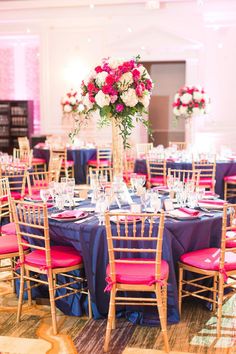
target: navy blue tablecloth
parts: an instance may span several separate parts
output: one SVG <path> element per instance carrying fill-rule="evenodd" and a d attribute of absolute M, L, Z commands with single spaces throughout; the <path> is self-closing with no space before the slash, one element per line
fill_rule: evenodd
<path fill-rule="evenodd" d="M 215 192 L 220 195 L 221 198 L 224 198 L 224 177 L 230 175 L 236 175 L 236 162 L 217 162 L 216 165 L 216 179 Z M 168 168 L 175 169 L 180 169 L 191 170 L 192 168 L 192 164 L 187 162 L 167 162 L 167 170 Z M 139 173 L 147 174 L 147 169 L 146 160 L 142 159 L 137 159 L 135 162 L 134 172 Z"/>
<path fill-rule="evenodd" d="M 98 220 L 95 215 L 92 219 L 79 224 L 72 222 L 63 222 L 50 219 L 49 224 L 52 244 L 71 245 L 82 254 L 86 276 L 88 280 L 88 286 L 91 294 L 93 313 L 95 319 L 102 318 L 108 315 L 109 293 L 104 293 L 106 272 L 106 267 L 108 263 L 108 256 L 105 226 L 98 224 Z M 219 247 L 220 242 L 222 217 L 220 213 L 216 213 L 214 217 L 185 221 L 179 221 L 168 219 L 165 220 L 163 243 L 163 257 L 168 263 L 170 268 L 168 283 L 168 323 L 175 323 L 179 322 L 177 285 L 178 267 L 177 262 L 182 254 L 189 251 L 196 250 L 207 247 Z M 159 323 L 155 307 L 147 307 L 135 309 L 127 307 L 119 308 L 118 311 L 134 322 L 146 325 L 158 325 Z M 65 314 L 80 316 L 85 302 L 85 298 L 77 295 L 56 301 L 57 305 Z M 88 205 L 88 201 L 82 204 Z"/>
<path fill-rule="evenodd" d="M 74 162 L 75 174 L 75 180 L 76 184 L 85 184 L 86 182 L 86 168 L 88 160 L 92 159 L 96 159 L 96 149 L 94 148 L 92 149 L 68 149 L 67 152 L 67 159 L 69 160 L 73 160 Z M 33 151 L 33 156 L 36 157 L 40 158 L 44 158 L 48 165 L 50 154 L 50 153 L 49 149 L 39 148 L 34 148 Z"/>

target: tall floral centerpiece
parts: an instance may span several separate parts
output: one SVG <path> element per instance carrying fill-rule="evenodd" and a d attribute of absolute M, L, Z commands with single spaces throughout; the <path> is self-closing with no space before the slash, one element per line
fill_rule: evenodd
<path fill-rule="evenodd" d="M 174 98 L 173 107 L 173 114 L 177 119 L 181 117 L 185 119 L 185 138 L 188 145 L 190 145 L 193 141 L 193 117 L 202 115 L 206 114 L 209 110 L 210 100 L 208 96 L 205 92 L 204 89 L 198 86 L 185 86 L 180 88 L 176 94 Z"/>
<path fill-rule="evenodd" d="M 139 57 L 126 61 L 122 59 L 107 58 L 102 60 L 100 64 L 94 68 L 86 80 L 83 81 L 81 86 L 82 94 L 82 102 L 85 107 L 84 114 L 89 115 L 96 110 L 99 114 L 99 122 L 101 127 L 112 123 L 113 168 L 115 175 L 121 173 L 123 169 L 123 149 L 129 146 L 128 139 L 136 122 L 142 122 L 148 128 L 148 122 L 142 114 L 147 113 L 147 109 L 149 105 L 151 92 L 153 87 L 152 81 L 146 69 L 139 61 Z"/>

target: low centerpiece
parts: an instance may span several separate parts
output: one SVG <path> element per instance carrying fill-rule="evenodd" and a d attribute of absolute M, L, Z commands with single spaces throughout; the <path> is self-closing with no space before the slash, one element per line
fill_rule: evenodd
<path fill-rule="evenodd" d="M 198 86 L 185 86 L 180 88 L 176 94 L 174 98 L 173 107 L 173 114 L 177 119 L 181 117 L 185 119 L 185 137 L 187 145 L 191 145 L 193 141 L 193 117 L 202 115 L 207 114 L 209 110 L 210 100 L 204 89 Z"/>
<path fill-rule="evenodd" d="M 122 59 L 107 58 L 102 60 L 100 64 L 94 68 L 87 78 L 82 82 L 81 86 L 82 96 L 81 101 L 84 107 L 82 114 L 89 118 L 96 111 L 99 115 L 99 124 L 101 127 L 107 125 L 112 124 L 112 137 L 113 159 L 113 165 L 114 175 L 121 174 L 123 170 L 123 149 L 129 147 L 128 139 L 136 122 L 142 122 L 149 130 L 149 124 L 144 115 L 147 111 L 149 105 L 151 92 L 153 87 L 152 81 L 145 67 L 139 61 L 139 57 L 126 61 Z"/>

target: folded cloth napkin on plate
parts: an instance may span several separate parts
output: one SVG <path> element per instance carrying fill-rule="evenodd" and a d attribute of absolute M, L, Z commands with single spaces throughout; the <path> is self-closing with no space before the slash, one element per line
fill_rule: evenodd
<path fill-rule="evenodd" d="M 206 204 L 217 205 L 221 206 L 222 204 L 222 206 L 226 203 L 228 203 L 224 200 L 209 200 L 203 199 L 205 200 L 199 200 L 198 203 Z"/>
<path fill-rule="evenodd" d="M 59 213 L 57 213 L 51 214 L 51 217 L 59 219 L 76 218 L 82 217 L 82 216 L 87 214 L 83 211 L 79 210 L 66 210 L 66 211 Z"/>
<path fill-rule="evenodd" d="M 201 213 L 198 211 L 193 209 L 185 208 L 178 208 L 178 210 L 183 212 L 191 216 L 197 216 Z"/>
<path fill-rule="evenodd" d="M 141 220 L 139 216 L 130 216 L 128 215 L 127 217 L 123 217 L 123 216 L 119 218 L 120 221 L 125 222 L 126 220 L 129 221 L 137 221 Z"/>
<path fill-rule="evenodd" d="M 167 191 L 168 191 L 168 186 L 158 186 L 156 187 L 153 188 L 154 192 L 155 190 L 160 191 L 158 190 L 162 191 L 160 190 Z"/>

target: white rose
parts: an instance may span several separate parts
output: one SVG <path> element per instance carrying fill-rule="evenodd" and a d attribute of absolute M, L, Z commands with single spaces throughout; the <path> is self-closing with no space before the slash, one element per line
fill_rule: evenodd
<path fill-rule="evenodd" d="M 85 107 L 81 102 L 78 106 L 78 112 L 80 112 L 84 111 Z"/>
<path fill-rule="evenodd" d="M 185 106 L 180 106 L 179 111 L 181 116 L 182 115 L 186 115 L 187 113 L 187 107 Z"/>
<path fill-rule="evenodd" d="M 138 102 L 138 98 L 136 94 L 135 89 L 131 88 L 130 87 L 127 91 L 122 93 L 121 98 L 123 102 L 124 102 L 126 106 L 130 107 L 134 107 Z"/>
<path fill-rule="evenodd" d="M 179 93 L 176 93 L 174 97 L 174 100 L 175 102 L 178 101 L 179 97 L 180 99 Z"/>
<path fill-rule="evenodd" d="M 142 76 L 143 74 L 145 78 L 146 79 L 150 79 L 151 81 L 151 78 L 146 69 L 143 65 L 140 66 L 136 68 L 140 73 L 141 78 Z"/>
<path fill-rule="evenodd" d="M 180 110 L 176 107 L 174 107 L 173 110 L 174 115 L 176 116 L 180 116 L 181 115 Z"/>
<path fill-rule="evenodd" d="M 149 96 L 148 91 L 144 91 L 144 93 L 142 97 L 139 97 L 139 102 L 141 102 L 146 109 L 149 105 L 150 101 L 150 94 Z"/>
<path fill-rule="evenodd" d="M 120 78 L 118 82 L 119 87 L 121 91 L 125 91 L 126 90 L 132 85 L 133 81 L 133 76 L 131 72 L 126 72 L 128 73 L 124 73 Z"/>
<path fill-rule="evenodd" d="M 97 87 L 102 87 L 104 85 L 106 77 L 107 77 L 108 73 L 104 71 L 102 72 L 97 74 L 96 79 L 95 78 L 96 84 L 99 86 Z"/>
<path fill-rule="evenodd" d="M 204 110 L 200 109 L 197 107 L 193 107 L 192 112 L 193 115 L 197 115 L 205 113 L 204 112 Z"/>
<path fill-rule="evenodd" d="M 119 66 L 123 64 L 124 60 L 125 59 L 119 58 L 111 58 L 108 60 L 108 64 L 111 69 L 117 69 L 118 67 Z"/>
<path fill-rule="evenodd" d="M 100 91 L 96 94 L 95 99 L 95 100 L 99 107 L 101 107 L 101 108 L 110 104 L 110 96 L 103 93 L 102 90 L 98 90 Z"/>
<path fill-rule="evenodd" d="M 76 102 L 76 98 L 73 96 L 71 96 L 69 100 L 70 104 L 74 105 Z"/>
<path fill-rule="evenodd" d="M 67 95 L 65 96 L 61 99 L 61 103 L 64 104 L 69 101 L 69 99 Z"/>
<path fill-rule="evenodd" d="M 184 95 L 180 97 L 181 102 L 185 104 L 188 104 L 192 99 L 192 95 L 188 93 L 185 93 Z"/>
<path fill-rule="evenodd" d="M 87 110 L 89 110 L 93 108 L 93 104 L 89 99 L 89 94 L 87 93 L 86 95 L 82 97 L 82 103 L 86 106 Z"/>
<path fill-rule="evenodd" d="M 74 89 L 71 89 L 69 93 L 73 96 L 73 95 L 77 93 Z"/>
<path fill-rule="evenodd" d="M 198 101 L 202 101 L 201 100 L 203 97 L 201 92 L 195 91 L 194 93 L 193 91 L 193 96 L 194 100 Z"/>
<path fill-rule="evenodd" d="M 68 104 L 66 104 L 63 109 L 65 113 L 70 113 L 72 111 L 72 107 Z"/>

